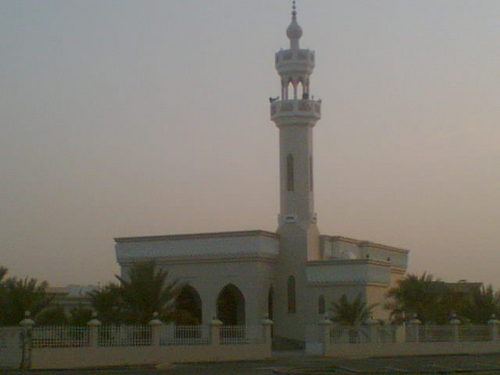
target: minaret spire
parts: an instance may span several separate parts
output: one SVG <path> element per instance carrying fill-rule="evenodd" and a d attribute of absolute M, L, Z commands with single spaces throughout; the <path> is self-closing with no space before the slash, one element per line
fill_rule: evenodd
<path fill-rule="evenodd" d="M 290 49 L 299 49 L 299 39 L 301 38 L 302 34 L 302 29 L 298 23 L 297 20 L 296 2 L 297 1 L 293 0 L 292 7 L 292 20 L 290 24 L 287 29 L 287 35 L 290 40 Z"/>

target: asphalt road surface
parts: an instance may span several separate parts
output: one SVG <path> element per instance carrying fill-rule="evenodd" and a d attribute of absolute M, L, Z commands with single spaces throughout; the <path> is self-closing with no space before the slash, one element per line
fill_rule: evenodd
<path fill-rule="evenodd" d="M 304 356 L 299 353 L 282 353 L 267 361 L 223 363 L 176 364 L 164 369 L 154 369 L 148 368 L 69 370 L 65 371 L 6 371 L 1 375 L 42 375 L 46 374 L 63 375 L 322 375 L 335 374 L 339 375 L 350 374 L 409 374 L 448 374 L 455 373 L 500 375 L 500 354 L 482 355 L 430 356 L 379 358 L 360 358 L 340 359 Z"/>

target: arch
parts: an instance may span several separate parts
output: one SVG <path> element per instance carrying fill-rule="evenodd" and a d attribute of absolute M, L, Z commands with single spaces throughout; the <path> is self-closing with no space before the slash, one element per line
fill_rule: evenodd
<path fill-rule="evenodd" d="M 245 325 L 245 298 L 241 291 L 233 284 L 228 284 L 222 289 L 217 298 L 217 315 L 224 325 Z"/>
<path fill-rule="evenodd" d="M 294 191 L 294 159 L 292 154 L 288 154 L 286 161 L 286 165 L 287 177 L 286 175 L 287 181 L 287 191 Z"/>
<path fill-rule="evenodd" d="M 320 295 L 318 299 L 318 314 L 322 314 L 321 315 L 325 314 L 326 310 L 326 308 L 325 299 L 323 295 Z"/>
<path fill-rule="evenodd" d="M 287 291 L 288 309 L 288 313 L 296 313 L 296 284 L 294 276 L 289 276 L 287 283 Z"/>
<path fill-rule="evenodd" d="M 189 285 L 185 285 L 182 289 L 175 301 L 175 310 L 176 312 L 175 321 L 177 325 L 200 325 L 202 322 L 202 304 L 200 296 L 196 289 Z"/>
<path fill-rule="evenodd" d="M 300 79 L 297 86 L 298 86 L 298 98 L 305 99 L 309 99 L 309 95 L 308 94 L 306 85 L 302 79 Z"/>
<path fill-rule="evenodd" d="M 290 99 L 291 96 L 294 91 L 294 88 L 293 81 L 290 79 L 287 84 L 285 92 L 286 98 L 286 100 Z"/>

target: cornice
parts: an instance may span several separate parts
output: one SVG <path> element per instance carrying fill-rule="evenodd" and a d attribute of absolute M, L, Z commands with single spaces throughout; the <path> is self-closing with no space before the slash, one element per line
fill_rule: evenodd
<path fill-rule="evenodd" d="M 187 256 L 167 257 L 140 257 L 140 261 L 153 261 L 160 265 L 198 264 L 203 263 L 269 263 L 273 264 L 278 262 L 278 255 L 262 254 L 253 253 L 251 254 L 240 254 L 202 255 L 198 256 L 194 255 Z M 130 257 L 125 258 L 118 258 L 118 263 L 122 266 L 131 265 L 138 262 L 138 258 Z"/>
<path fill-rule="evenodd" d="M 327 286 L 329 287 L 334 286 L 341 287 L 358 286 L 367 287 L 365 286 L 380 287 L 387 288 L 389 284 L 387 283 L 368 282 L 364 281 L 350 281 L 346 282 L 324 281 L 308 281 L 307 283 L 307 287 L 317 287 Z"/>
<path fill-rule="evenodd" d="M 332 242 L 338 241 L 342 242 L 351 243 L 356 245 L 360 247 L 372 247 L 405 254 L 409 254 L 409 250 L 397 247 L 381 244 L 369 241 L 363 240 L 359 240 L 347 237 L 341 236 L 320 235 L 321 240 L 326 240 Z"/>
<path fill-rule="evenodd" d="M 175 240 L 198 239 L 220 238 L 231 237 L 243 237 L 258 236 L 279 239 L 279 234 L 262 230 L 250 230 L 248 231 L 217 232 L 200 233 L 167 235 L 149 236 L 125 237 L 120 237 L 114 238 L 116 243 L 133 242 L 159 241 L 168 240 Z"/>
<path fill-rule="evenodd" d="M 308 266 L 326 266 L 330 265 L 334 266 L 355 265 L 372 265 L 386 267 L 391 268 L 391 262 L 382 261 L 371 259 L 329 259 L 327 260 L 321 260 L 309 261 L 305 264 Z"/>

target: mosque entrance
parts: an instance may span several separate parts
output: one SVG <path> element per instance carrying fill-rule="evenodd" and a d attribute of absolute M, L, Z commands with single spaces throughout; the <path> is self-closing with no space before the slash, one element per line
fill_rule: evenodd
<path fill-rule="evenodd" d="M 239 289 L 235 285 L 229 284 L 222 289 L 217 299 L 217 313 L 219 320 L 221 320 L 224 325 L 239 325 L 241 326 L 245 325 L 245 300 L 243 295 Z"/>

